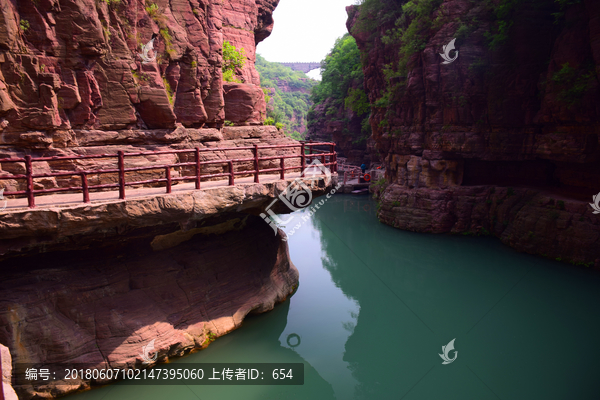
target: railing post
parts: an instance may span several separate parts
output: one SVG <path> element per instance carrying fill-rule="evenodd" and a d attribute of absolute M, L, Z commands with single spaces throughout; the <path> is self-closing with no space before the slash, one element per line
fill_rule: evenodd
<path fill-rule="evenodd" d="M 200 189 L 201 177 L 200 153 L 200 151 L 199 147 L 195 147 L 195 166 L 196 180 L 195 185 L 196 189 Z"/>
<path fill-rule="evenodd" d="M 89 190 L 87 177 L 85 173 L 81 173 L 82 186 L 83 194 L 83 200 L 85 203 L 89 203 L 90 201 L 89 194 Z"/>
<path fill-rule="evenodd" d="M 337 172 L 337 163 L 335 149 L 335 144 L 332 144 L 331 147 L 331 151 L 332 155 L 331 155 L 330 159 L 332 163 L 331 168 L 330 168 L 332 172 L 333 173 Z"/>
<path fill-rule="evenodd" d="M 166 193 L 171 193 L 171 186 L 172 182 L 171 179 L 170 166 L 166 166 L 168 167 L 165 167 L 166 177 L 167 180 Z"/>
<path fill-rule="evenodd" d="M 124 156 L 124 152 L 122 151 L 118 151 L 118 158 L 119 180 L 119 199 L 125 199 L 125 177 Z"/>
<path fill-rule="evenodd" d="M 259 169 L 258 150 L 258 144 L 254 144 L 254 166 L 255 174 L 254 181 L 255 183 L 259 183 Z"/>
<path fill-rule="evenodd" d="M 326 164 L 326 157 L 324 153 L 323 154 L 321 157 L 321 162 L 325 168 L 327 168 L 325 164 Z M 325 171 L 322 171 L 322 174 L 325 174 Z"/>
<path fill-rule="evenodd" d="M 285 179 L 285 158 L 281 157 L 283 158 L 280 158 L 280 179 Z"/>
<path fill-rule="evenodd" d="M 305 145 L 304 141 L 301 145 L 301 177 L 304 177 L 304 173 L 306 166 L 305 146 Z"/>
<path fill-rule="evenodd" d="M 309 155 L 311 155 L 313 154 L 312 140 L 313 139 L 309 140 Z M 313 160 L 313 156 L 309 157 L 309 162 L 311 162 Z"/>
<path fill-rule="evenodd" d="M 30 155 L 26 155 L 25 158 L 26 173 L 27 185 L 27 190 L 28 204 L 29 208 L 35 208 L 34 191 L 33 183 L 32 158 Z"/>
<path fill-rule="evenodd" d="M 229 185 L 232 186 L 234 185 L 234 175 L 233 162 L 231 161 L 229 161 L 229 169 L 230 173 L 229 178 Z"/>

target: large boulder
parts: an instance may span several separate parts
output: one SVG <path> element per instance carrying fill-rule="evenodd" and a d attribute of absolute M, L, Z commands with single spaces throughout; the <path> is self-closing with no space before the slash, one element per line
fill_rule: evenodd
<path fill-rule="evenodd" d="M 223 83 L 225 106 L 225 119 L 237 124 L 243 124 L 254 125 L 261 124 L 266 116 L 266 105 L 263 92 L 261 88 L 252 84 L 232 83 Z"/>

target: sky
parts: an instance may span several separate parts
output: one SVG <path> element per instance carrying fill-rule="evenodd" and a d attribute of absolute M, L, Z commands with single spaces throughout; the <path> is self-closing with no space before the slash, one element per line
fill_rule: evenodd
<path fill-rule="evenodd" d="M 347 33 L 346 25 L 347 15 L 345 10 L 346 6 L 356 3 L 356 0 L 281 0 L 274 12 L 274 28 L 271 35 L 257 46 L 257 52 L 267 60 L 273 62 L 318 62 L 324 59 L 334 45 L 336 39 Z"/>

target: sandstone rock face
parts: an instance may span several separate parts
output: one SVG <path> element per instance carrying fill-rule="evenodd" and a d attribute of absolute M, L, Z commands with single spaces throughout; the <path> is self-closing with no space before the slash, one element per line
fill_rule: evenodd
<path fill-rule="evenodd" d="M 7 132 L 42 131 L 50 132 L 60 129 L 95 129 L 106 130 L 140 128 L 173 128 L 177 122 L 189 127 L 219 127 L 224 121 L 224 103 L 222 83 L 222 44 L 226 39 L 239 48 L 244 48 L 248 61 L 238 76 L 249 85 L 260 85 L 259 77 L 254 67 L 256 44 L 268 37 L 273 27 L 272 13 L 279 0 L 184 1 L 180 0 L 146 2 L 130 0 L 115 2 L 88 0 L 42 1 L 25 0 L 16 2 L 0 0 L 0 117 L 8 122 Z M 141 46 L 149 42 L 153 34 L 159 35 L 149 56 L 156 55 L 154 62 L 142 63 Z M 255 99 L 259 112 L 264 108 L 264 100 Z"/>
<path fill-rule="evenodd" d="M 290 295 L 298 284 L 298 272 L 290 260 L 286 241 L 282 241 L 282 230 L 276 237 L 268 225 L 259 217 L 233 213 L 222 217 L 227 223 L 212 225 L 212 231 L 204 227 L 158 250 L 153 247 L 153 242 L 169 232 L 129 241 L 126 248 L 121 245 L 105 246 L 101 249 L 67 253 L 61 252 L 4 263 L 0 299 L 6 306 L 0 313 L 2 328 L 0 339 L 12 349 L 15 365 L 22 363 L 76 363 L 93 368 L 118 368 L 142 366 L 142 347 L 154 339 L 158 363 L 205 347 L 215 338 L 238 328 L 247 314 L 266 312 Z M 16 378 L 15 388 L 21 399 L 47 398 L 52 387 L 52 398 L 73 391 L 89 387 L 90 381 L 72 382 L 68 385 L 50 385 L 46 387 L 34 387 L 24 379 L 24 371 L 13 371 Z"/>
<path fill-rule="evenodd" d="M 438 232 L 478 232 L 484 229 L 518 249 L 575 263 L 600 264 L 599 228 L 600 220 L 588 204 L 600 189 L 600 90 L 598 75 L 600 68 L 600 3 L 590 0 L 584 0 L 560 10 L 554 1 L 526 1 L 515 3 L 509 14 L 510 26 L 506 40 L 497 35 L 498 45 L 491 47 L 485 32 L 498 33 L 496 5 L 458 0 L 447 0 L 430 14 L 431 28 L 423 33 L 423 50 L 411 54 L 403 71 L 398 58 L 402 43 L 382 39 L 388 29 L 394 28 L 394 18 L 370 33 L 359 28 L 360 8 L 348 7 L 348 26 L 367 62 L 364 67 L 365 84 L 373 111 L 370 121 L 377 150 L 381 153 L 386 169 L 386 191 L 379 189 L 382 202 L 381 220 L 403 229 Z M 454 38 L 460 55 L 452 64 L 442 64 L 441 48 Z M 492 196 L 492 191 L 517 193 L 497 208 L 498 194 Z M 401 16 L 402 10 L 388 4 L 381 14 Z M 413 17 L 406 14 L 404 22 L 408 25 Z"/>
<path fill-rule="evenodd" d="M 12 386 L 12 358 L 9 350 L 5 345 L 0 344 L 0 354 L 2 371 L 2 375 L 0 378 L 2 381 L 2 388 L 5 400 L 19 400 Z"/>
<path fill-rule="evenodd" d="M 159 362 L 206 347 L 213 339 L 239 327 L 246 314 L 265 312 L 294 292 L 298 282 L 298 272 L 291 262 L 283 231 L 276 231 L 259 216 L 284 191 L 291 180 L 266 183 L 250 183 L 116 201 L 39 209 L 5 211 L 0 223 L 2 278 L 0 282 L 0 302 L 5 305 L 0 312 L 0 341 L 11 349 L 15 365 L 20 368 L 25 363 L 55 364 L 60 363 L 77 363 L 86 368 L 119 368 L 141 366 L 142 347 L 154 340 Z M 19 370 L 13 374 L 18 378 L 15 385 L 21 399 L 47 398 L 50 392 L 55 396 L 90 387 L 89 380 L 38 387 L 23 379 L 25 371 Z M 303 178 L 315 197 L 329 192 L 338 182 L 335 174 L 330 181 L 318 176 Z M 278 213 L 289 211 L 278 201 L 271 210 Z M 258 127 L 228 128 L 245 131 L 248 136 Z"/>
<path fill-rule="evenodd" d="M 225 108 L 225 119 L 234 123 L 254 125 L 262 125 L 266 115 L 266 105 L 263 90 L 258 86 L 248 84 L 232 83 L 225 83 L 223 86 L 224 90 Z"/>
<path fill-rule="evenodd" d="M 356 115 L 352 110 L 341 105 L 337 106 L 331 103 L 331 99 L 327 99 L 324 103 L 314 106 L 309 114 L 307 138 L 314 141 L 335 142 L 337 151 L 340 157 L 346 157 L 348 164 L 359 165 L 365 163 L 369 165 L 373 162 L 378 162 L 379 160 L 373 149 L 373 138 L 364 139 L 365 135 L 362 131 L 361 123 L 364 117 Z M 327 111 L 331 109 L 336 109 L 335 114 Z"/>
<path fill-rule="evenodd" d="M 0 262 L 16 256 L 54 251 L 80 250 L 94 247 L 99 244 L 122 243 L 132 238 L 163 235 L 165 231 L 169 233 L 182 231 L 186 232 L 201 227 L 222 214 L 239 213 L 258 215 L 284 192 L 293 179 L 261 183 L 241 183 L 231 186 L 222 186 L 140 197 L 123 200 L 109 200 L 87 204 L 26 209 L 4 210 L 0 222 Z M 321 176 L 303 178 L 303 183 L 313 192 L 313 198 L 325 194 L 338 183 L 336 174 L 328 182 Z M 275 212 L 290 212 L 279 200 L 271 209 Z"/>
<path fill-rule="evenodd" d="M 42 132 L 31 132 L 15 135 L 5 134 L 4 138 L 13 145 L 0 148 L 0 158 L 22 157 L 28 154 L 34 157 L 112 154 L 122 151 L 127 154 L 140 151 L 189 149 L 252 147 L 255 143 L 260 146 L 298 144 L 273 126 L 226 127 L 220 130 L 212 128 L 196 129 L 179 126 L 175 129 L 87 130 L 62 130 L 52 132 L 52 136 Z M 95 169 L 109 169 L 117 167 L 116 158 L 104 159 L 42 162 L 33 163 L 34 173 L 58 172 Z M 194 161 L 190 153 L 176 155 L 153 155 L 134 157 L 126 157 L 125 168 L 133 167 Z M 35 189 L 47 189 L 61 187 L 81 186 L 80 179 L 76 176 L 70 177 L 44 178 L 34 178 Z M 201 161 L 210 161 L 224 159 L 254 157 L 252 150 L 201 152 Z M 164 171 L 157 169 L 127 173 L 127 182 L 164 178 Z M 23 163 L 1 163 L 0 168 L 0 175 L 22 174 L 26 171 Z M 89 185 L 113 183 L 118 180 L 115 174 L 89 175 Z M 0 187 L 5 187 L 6 191 L 25 190 L 25 179 L 16 180 L 6 179 L 0 181 Z M 260 149 L 260 156 L 273 156 L 277 154 L 298 154 L 300 149 Z M 202 174 L 220 173 L 227 171 L 227 164 L 212 164 L 203 167 Z M 172 170 L 173 178 L 196 173 L 190 166 Z M 260 161 L 260 169 L 275 167 L 277 160 Z M 254 166 L 252 162 L 236 164 L 236 168 L 251 170 Z"/>

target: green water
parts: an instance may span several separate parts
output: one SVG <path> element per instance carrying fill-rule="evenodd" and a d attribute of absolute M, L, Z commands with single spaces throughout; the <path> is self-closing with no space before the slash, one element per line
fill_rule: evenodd
<path fill-rule="evenodd" d="M 130 386 L 118 384 L 67 397 L 71 400 L 130 399 L 311 399 L 407 399 L 502 399 L 600 399 L 600 303 L 599 299 L 600 273 L 516 252 L 493 238 L 423 234 L 401 231 L 379 223 L 374 215 L 375 203 L 365 197 L 333 196 L 305 223 L 301 218 L 306 212 L 295 213 L 286 230 L 299 223 L 304 223 L 289 239 L 291 258 L 300 272 L 300 287 L 294 296 L 268 313 L 247 319 L 239 330 L 218 339 L 205 350 L 181 359 L 175 363 L 248 362 L 302 362 L 305 366 L 305 384 L 301 386 Z M 457 357 L 453 363 L 442 365 L 442 346 L 455 338 Z"/>

